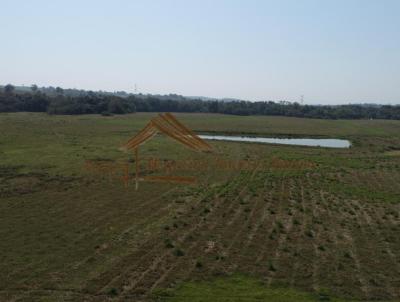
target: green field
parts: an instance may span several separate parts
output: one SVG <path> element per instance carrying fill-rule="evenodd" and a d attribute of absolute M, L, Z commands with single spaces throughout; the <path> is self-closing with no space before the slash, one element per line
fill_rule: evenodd
<path fill-rule="evenodd" d="M 136 192 L 133 181 L 126 188 L 121 180 L 122 173 L 119 169 L 115 175 L 90 171 L 85 168 L 85 161 L 113 164 L 128 163 L 130 176 L 134 176 L 134 156 L 119 148 L 156 114 L 143 113 L 106 117 L 95 115 L 71 116 L 51 116 L 39 113 L 1 113 L 0 121 L 0 301 L 376 301 L 399 301 L 400 292 L 400 121 L 370 120 L 327 120 L 258 116 L 246 117 L 204 114 L 175 114 L 178 119 L 198 133 L 238 134 L 243 133 L 262 136 L 344 138 L 354 143 L 350 149 L 333 149 L 227 142 L 210 142 L 215 151 L 211 154 L 199 154 L 185 148 L 169 138 L 160 135 L 140 148 L 142 174 L 151 174 L 146 169 L 147 158 L 169 160 L 193 159 L 211 162 L 212 158 L 264 162 L 269 169 L 235 170 L 203 169 L 181 172 L 199 178 L 197 185 L 142 182 Z M 296 168 L 299 162 L 309 163 L 307 167 Z M 278 161 L 289 165 L 273 165 Z"/>

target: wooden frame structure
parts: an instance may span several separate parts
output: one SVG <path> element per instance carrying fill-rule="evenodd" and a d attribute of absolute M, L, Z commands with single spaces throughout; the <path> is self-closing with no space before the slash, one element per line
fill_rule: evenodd
<path fill-rule="evenodd" d="M 135 155 L 135 186 L 138 190 L 139 174 L 139 146 L 143 144 L 152 138 L 158 133 L 162 133 L 168 136 L 192 150 L 198 152 L 212 152 L 212 147 L 188 128 L 180 122 L 170 113 L 164 113 L 152 118 L 148 124 L 125 144 L 125 149 L 134 151 Z M 189 178 L 174 176 L 169 177 L 170 181 L 186 182 L 190 182 Z M 149 177 L 149 181 L 165 181 L 169 178 L 165 177 Z"/>

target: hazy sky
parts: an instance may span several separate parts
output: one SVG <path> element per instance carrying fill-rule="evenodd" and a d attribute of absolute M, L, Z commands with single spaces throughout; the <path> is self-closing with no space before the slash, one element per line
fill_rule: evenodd
<path fill-rule="evenodd" d="M 132 92 L 136 82 L 140 93 L 175 93 L 195 96 L 232 97 L 253 100 L 299 100 L 303 94 L 306 103 L 343 103 L 363 101 L 367 102 L 400 103 L 400 0 L 343 0 L 287 1 L 181 0 L 104 1 L 70 0 L 66 1 L 0 0 L 0 84 L 12 83 L 29 85 L 35 83 L 41 86 L 56 86 L 97 90 L 124 90 Z"/>

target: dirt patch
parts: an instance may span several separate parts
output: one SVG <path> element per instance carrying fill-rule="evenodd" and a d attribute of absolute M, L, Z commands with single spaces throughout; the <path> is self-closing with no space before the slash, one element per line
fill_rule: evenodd
<path fill-rule="evenodd" d="M 0 168 L 0 197 L 6 197 L 15 196 L 32 193 L 43 190 L 53 189 L 60 190 L 66 190 L 79 180 L 77 177 L 70 177 L 58 175 L 54 176 L 44 172 L 30 172 L 26 173 L 20 172 L 23 168 L 23 166 L 4 166 Z"/>
<path fill-rule="evenodd" d="M 393 151 L 389 151 L 385 152 L 385 155 L 388 156 L 392 156 L 396 157 L 400 156 L 400 150 L 391 150 Z"/>

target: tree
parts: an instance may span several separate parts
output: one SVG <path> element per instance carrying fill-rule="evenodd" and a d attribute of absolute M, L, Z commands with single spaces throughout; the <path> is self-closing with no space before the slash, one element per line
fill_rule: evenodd
<path fill-rule="evenodd" d="M 61 95 L 65 92 L 64 91 L 61 87 L 56 87 L 56 89 L 55 89 L 57 94 Z"/>
<path fill-rule="evenodd" d="M 7 84 L 4 88 L 4 93 L 9 95 L 10 94 L 14 93 L 15 89 L 15 87 L 11 84 Z"/>
<path fill-rule="evenodd" d="M 124 106 L 124 105 L 121 100 L 114 98 L 110 100 L 108 104 L 108 111 L 111 113 L 120 114 L 125 113 Z"/>
<path fill-rule="evenodd" d="M 38 86 L 36 84 L 32 84 L 34 85 L 31 85 L 31 89 L 33 92 L 37 92 L 38 90 Z"/>

